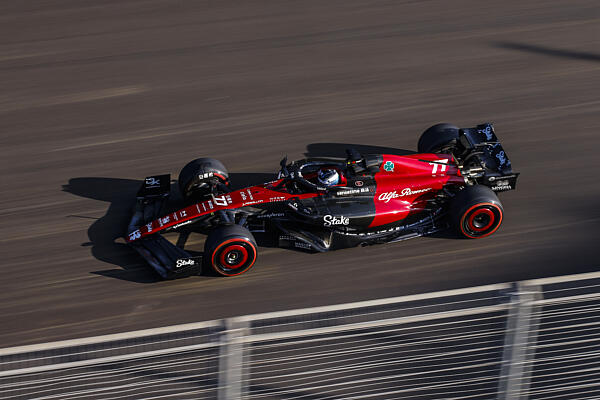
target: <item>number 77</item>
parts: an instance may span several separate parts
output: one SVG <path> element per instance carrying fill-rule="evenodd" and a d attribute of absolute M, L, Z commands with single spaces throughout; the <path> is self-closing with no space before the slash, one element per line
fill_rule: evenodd
<path fill-rule="evenodd" d="M 438 164 L 440 167 L 440 172 L 445 172 L 447 167 L 448 159 L 440 159 L 438 160 L 434 160 L 433 162 L 429 162 L 429 165 L 432 165 L 432 174 L 434 174 L 437 172 Z"/>

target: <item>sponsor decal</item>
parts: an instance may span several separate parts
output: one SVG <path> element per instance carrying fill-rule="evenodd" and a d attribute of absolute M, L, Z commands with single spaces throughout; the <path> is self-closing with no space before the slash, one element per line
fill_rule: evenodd
<path fill-rule="evenodd" d="M 147 177 L 145 180 L 145 184 L 147 189 L 153 188 L 160 187 L 160 180 L 155 178 L 156 177 Z"/>
<path fill-rule="evenodd" d="M 383 166 L 385 171 L 389 172 L 393 172 L 394 170 L 394 163 L 391 161 L 387 161 Z"/>
<path fill-rule="evenodd" d="M 492 140 L 493 136 L 492 133 L 492 129 L 490 125 L 488 125 L 483 129 L 478 129 L 478 133 L 484 134 L 486 136 L 487 140 Z"/>
<path fill-rule="evenodd" d="M 146 224 L 147 230 L 148 233 L 152 232 L 153 228 L 153 225 L 151 221 L 150 223 Z"/>
<path fill-rule="evenodd" d="M 361 189 L 356 189 L 344 190 L 336 192 L 336 195 L 341 196 L 357 194 L 362 193 L 367 193 L 369 192 L 369 188 L 359 188 Z"/>
<path fill-rule="evenodd" d="M 247 198 L 245 192 L 241 191 L 243 192 L 240 192 L 241 197 L 244 202 Z"/>
<path fill-rule="evenodd" d="M 196 261 L 193 259 L 179 259 L 176 261 L 175 268 L 180 268 L 186 266 L 192 266 L 196 265 Z"/>
<path fill-rule="evenodd" d="M 174 220 L 177 221 L 178 219 L 176 211 L 175 213 L 174 211 L 173 216 Z"/>
<path fill-rule="evenodd" d="M 302 242 L 296 242 L 298 241 L 294 242 L 294 246 L 297 248 L 307 249 L 311 249 L 311 246 L 309 244 Z"/>
<path fill-rule="evenodd" d="M 296 239 L 295 237 L 288 235 L 280 235 L 279 238 L 279 240 L 287 240 L 291 241 Z"/>
<path fill-rule="evenodd" d="M 166 217 L 159 218 L 159 222 L 161 227 L 166 224 L 170 222 L 170 216 L 164 216 Z"/>
<path fill-rule="evenodd" d="M 345 225 L 349 225 L 349 217 L 342 216 L 338 216 L 326 215 L 323 218 L 324 226 Z"/>
<path fill-rule="evenodd" d="M 242 206 L 246 206 L 256 204 L 261 203 L 265 200 L 260 199 L 262 200 L 256 200 L 242 203 Z"/>
<path fill-rule="evenodd" d="M 511 190 L 512 188 L 508 180 L 500 180 L 496 182 L 495 181 L 495 186 L 493 186 L 490 188 L 494 191 L 502 191 Z"/>
<path fill-rule="evenodd" d="M 395 191 L 382 193 L 378 196 L 378 200 L 383 201 L 386 203 L 393 199 L 423 193 L 432 190 L 432 188 L 428 188 L 413 190 L 410 188 L 403 188 L 399 194 Z"/>
<path fill-rule="evenodd" d="M 500 166 L 504 165 L 506 163 L 507 159 L 504 151 L 500 151 L 497 155 L 496 153 L 496 158 L 498 158 L 500 163 Z"/>
<path fill-rule="evenodd" d="M 212 201 L 208 200 L 207 203 L 209 207 L 211 210 L 215 208 L 214 207 L 212 203 Z"/>
<path fill-rule="evenodd" d="M 362 182 L 364 181 L 357 180 L 359 181 L 355 181 L 355 186 L 360 187 L 362 187 L 364 183 Z"/>
<path fill-rule="evenodd" d="M 256 217 L 259 218 L 269 218 L 278 217 L 282 217 L 286 214 L 282 213 L 269 213 L 267 214 L 263 214 Z"/>
<path fill-rule="evenodd" d="M 269 202 L 273 202 L 284 201 L 286 200 L 286 197 L 282 196 L 276 196 L 278 197 L 273 197 L 269 198 Z"/>
<path fill-rule="evenodd" d="M 206 173 L 200 174 L 198 175 L 199 179 L 204 179 L 215 176 L 213 172 L 208 172 L 210 173 Z"/>
<path fill-rule="evenodd" d="M 141 236 L 141 232 L 139 229 L 134 231 L 130 233 L 129 234 L 129 240 L 132 241 L 133 241 L 140 238 Z"/>
<path fill-rule="evenodd" d="M 504 151 L 503 151 L 500 142 L 492 146 L 493 149 L 500 147 L 500 151 L 494 156 L 499 159 L 499 167 L 502 167 L 503 165 L 507 168 L 511 166 L 511 162 L 508 159 Z"/>
<path fill-rule="evenodd" d="M 175 229 L 185 225 L 189 224 L 193 222 L 192 220 L 188 220 L 188 221 L 183 222 L 173 226 L 172 228 Z"/>
<path fill-rule="evenodd" d="M 406 228 L 402 226 L 397 226 L 399 227 L 394 227 L 387 229 L 375 231 L 361 233 L 357 233 L 345 232 L 344 235 L 353 236 L 368 236 L 395 232 Z"/>
<path fill-rule="evenodd" d="M 247 193 L 250 199 L 253 200 L 254 200 L 250 189 L 247 189 Z"/>

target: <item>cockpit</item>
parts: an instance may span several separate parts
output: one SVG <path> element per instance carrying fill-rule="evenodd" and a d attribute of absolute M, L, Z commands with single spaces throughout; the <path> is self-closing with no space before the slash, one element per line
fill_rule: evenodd
<path fill-rule="evenodd" d="M 348 149 L 348 158 L 315 158 L 300 160 L 287 164 L 287 158 L 282 159 L 280 163 L 281 167 L 278 178 L 284 178 L 284 183 L 289 192 L 294 193 L 319 192 L 342 188 L 348 186 L 349 180 L 364 179 L 368 179 L 378 172 L 383 160 L 382 155 L 371 155 L 361 156 L 356 150 Z"/>

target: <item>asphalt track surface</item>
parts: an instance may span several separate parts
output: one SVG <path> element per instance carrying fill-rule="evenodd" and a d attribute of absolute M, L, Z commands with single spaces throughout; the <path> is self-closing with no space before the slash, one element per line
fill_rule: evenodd
<path fill-rule="evenodd" d="M 1 347 L 118 332 L 246 314 L 347 302 L 508 281 L 594 271 L 599 267 L 600 200 L 600 8 L 595 0 L 481 2 L 472 0 L 438 1 L 80 1 L 3 1 L 0 6 L 0 163 L 2 178 L 0 202 L 0 339 Z M 225 162 L 238 185 L 268 178 L 286 153 L 291 159 L 312 155 L 339 154 L 349 144 L 414 151 L 420 132 L 436 122 L 450 122 L 467 127 L 491 120 L 520 177 L 517 190 L 500 195 L 506 212 L 502 228 L 492 237 L 474 241 L 440 237 L 318 254 L 263 247 L 255 268 L 239 278 L 193 277 L 176 281 L 161 281 L 122 240 L 133 196 L 144 176 L 170 172 L 175 177 L 186 161 L 206 155 Z"/>

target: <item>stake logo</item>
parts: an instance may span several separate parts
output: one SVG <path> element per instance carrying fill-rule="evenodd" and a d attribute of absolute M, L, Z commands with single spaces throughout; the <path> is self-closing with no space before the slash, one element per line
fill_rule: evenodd
<path fill-rule="evenodd" d="M 160 180 L 155 178 L 156 177 L 147 177 L 145 180 L 146 187 L 148 188 L 152 188 L 159 187 L 160 185 Z"/>
<path fill-rule="evenodd" d="M 349 218 L 344 216 L 338 216 L 327 215 L 323 216 L 324 226 L 343 225 L 349 225 Z"/>
<path fill-rule="evenodd" d="M 176 266 L 174 267 L 179 268 L 185 266 L 192 266 L 196 265 L 196 261 L 192 259 L 178 259 L 176 262 Z"/>

